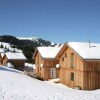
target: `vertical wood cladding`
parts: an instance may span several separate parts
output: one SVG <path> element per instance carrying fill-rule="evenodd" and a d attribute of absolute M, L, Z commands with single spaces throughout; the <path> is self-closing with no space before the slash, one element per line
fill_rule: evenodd
<path fill-rule="evenodd" d="M 56 68 L 56 64 L 60 63 L 58 62 L 60 61 L 54 58 L 55 59 L 43 58 L 42 58 L 39 52 L 38 51 L 35 57 L 36 70 L 35 74 L 36 72 L 37 76 L 39 76 L 41 79 L 46 80 L 50 79 L 50 68 Z M 59 69 L 56 69 L 56 78 L 60 77 L 59 76 Z M 41 68 L 41 63 L 43 65 Z"/>
<path fill-rule="evenodd" d="M 97 60 L 84 60 L 71 48 L 70 47 L 66 48 L 66 49 L 60 57 L 59 63 L 61 68 L 60 71 L 60 82 L 72 88 L 75 88 L 75 86 L 80 86 L 81 88 L 81 89 L 85 90 L 89 90 L 100 89 L 100 60 L 96 61 Z M 71 73 L 74 73 L 74 81 L 72 80 L 71 79 Z M 73 67 L 71 65 L 72 59 L 74 59 L 73 64 L 74 64 Z M 72 57 L 72 53 L 74 58 L 71 58 Z M 64 60 L 61 59 L 63 58 Z M 66 55 L 68 56 L 65 56 Z"/>

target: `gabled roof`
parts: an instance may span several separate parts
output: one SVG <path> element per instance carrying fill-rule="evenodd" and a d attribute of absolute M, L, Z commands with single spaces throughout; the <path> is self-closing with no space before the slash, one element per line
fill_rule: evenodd
<path fill-rule="evenodd" d="M 59 51 L 56 56 L 57 59 L 59 59 L 65 51 L 67 47 L 67 43 L 65 43 Z"/>
<path fill-rule="evenodd" d="M 26 60 L 26 58 L 23 53 L 16 53 L 8 52 L 4 54 L 6 55 L 8 59 L 17 60 Z"/>
<path fill-rule="evenodd" d="M 98 60 L 99 59 L 100 61 L 100 44 L 98 43 L 94 43 L 80 42 L 67 42 L 69 43 L 65 43 L 61 50 L 59 52 L 56 57 L 58 58 L 63 54 L 64 50 L 68 47 L 72 48 L 82 59 L 89 60 Z"/>
<path fill-rule="evenodd" d="M 62 46 L 58 47 L 38 47 L 37 50 L 43 58 L 55 58 L 57 54 L 60 50 Z"/>
<path fill-rule="evenodd" d="M 84 59 L 100 59 L 100 44 L 96 43 L 92 43 L 80 42 L 69 42 L 68 45 L 75 51 Z"/>

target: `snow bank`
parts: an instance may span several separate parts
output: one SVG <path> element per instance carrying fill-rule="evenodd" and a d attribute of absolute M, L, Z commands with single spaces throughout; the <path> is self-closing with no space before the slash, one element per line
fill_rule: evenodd
<path fill-rule="evenodd" d="M 14 68 L 14 64 L 13 66 L 9 61 L 7 64 L 7 67 L 12 68 Z"/>
<path fill-rule="evenodd" d="M 0 67 L 0 100 L 100 100 L 100 90 L 92 91 L 86 91 L 74 90 L 67 87 L 63 85 L 59 84 L 52 83 L 50 82 L 40 81 L 25 75 L 22 73 L 14 69 L 4 67 Z"/>
<path fill-rule="evenodd" d="M 35 69 L 36 69 L 36 65 L 35 64 L 25 63 L 25 66 L 28 67 Z"/>
<path fill-rule="evenodd" d="M 60 79 L 58 78 L 54 79 L 51 79 L 47 81 L 54 83 L 59 83 L 60 81 Z"/>

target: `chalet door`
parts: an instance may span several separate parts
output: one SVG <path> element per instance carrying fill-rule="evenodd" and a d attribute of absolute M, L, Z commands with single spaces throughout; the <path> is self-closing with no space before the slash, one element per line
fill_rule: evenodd
<path fill-rule="evenodd" d="M 50 71 L 50 78 L 52 79 L 56 78 L 56 69 L 55 68 L 51 68 Z"/>

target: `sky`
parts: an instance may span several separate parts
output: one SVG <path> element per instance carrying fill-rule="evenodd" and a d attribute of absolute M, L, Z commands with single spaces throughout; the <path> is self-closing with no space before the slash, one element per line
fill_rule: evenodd
<path fill-rule="evenodd" d="M 0 35 L 12 35 L 18 37 L 37 37 L 56 42 L 62 43 L 72 41 L 82 41 L 89 42 L 87 41 L 96 42 L 100 42 L 100 0 L 0 0 Z"/>

